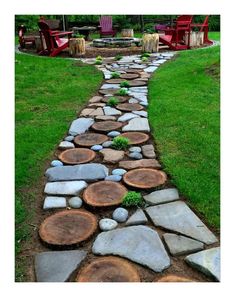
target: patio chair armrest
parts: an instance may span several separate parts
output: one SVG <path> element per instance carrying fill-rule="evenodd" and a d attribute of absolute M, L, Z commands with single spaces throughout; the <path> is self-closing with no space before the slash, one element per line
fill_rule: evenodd
<path fill-rule="evenodd" d="M 59 31 L 55 32 L 54 32 L 50 35 L 54 37 L 59 36 L 68 35 L 72 35 L 73 33 L 73 31 L 66 31 L 62 32 Z"/>

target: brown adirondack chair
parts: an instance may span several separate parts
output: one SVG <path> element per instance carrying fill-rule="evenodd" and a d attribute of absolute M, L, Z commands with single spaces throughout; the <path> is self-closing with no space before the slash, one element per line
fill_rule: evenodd
<path fill-rule="evenodd" d="M 51 30 L 48 24 L 45 20 L 41 19 L 40 19 L 38 23 L 38 25 L 40 29 L 39 31 L 43 50 L 38 54 L 43 55 L 48 55 L 52 57 L 56 56 L 57 55 L 63 50 L 69 46 L 69 39 L 71 36 L 73 32 L 71 31 L 66 32 L 64 31 Z M 68 37 L 66 38 L 63 37 L 67 35 Z"/>
<path fill-rule="evenodd" d="M 190 33 L 192 20 L 193 16 L 191 15 L 181 15 L 176 19 L 174 27 L 166 28 L 168 29 L 163 30 L 165 34 L 159 36 L 159 41 L 166 45 L 168 45 L 170 49 L 175 50 L 182 50 L 190 48 Z M 183 40 L 185 40 L 186 32 L 188 32 L 188 37 L 186 42 Z"/>
<path fill-rule="evenodd" d="M 26 27 L 24 25 L 20 25 L 18 28 L 18 38 L 20 46 L 20 48 L 25 48 L 27 46 L 35 46 L 35 36 L 31 35 L 25 35 L 25 34 L 27 31 Z"/>
<path fill-rule="evenodd" d="M 201 24 L 191 24 L 191 28 L 198 27 L 196 28 L 200 28 L 199 32 L 204 32 L 204 44 L 212 44 L 214 43 L 210 40 L 209 40 L 208 36 L 209 28 L 209 16 L 210 15 L 206 16 L 203 23 Z"/>
<path fill-rule="evenodd" d="M 100 31 L 100 38 L 104 36 L 112 36 L 112 37 L 116 36 L 116 32 L 117 33 L 115 29 L 113 29 L 112 20 L 112 16 L 101 16 L 100 19 L 100 27 L 99 25 Z"/>

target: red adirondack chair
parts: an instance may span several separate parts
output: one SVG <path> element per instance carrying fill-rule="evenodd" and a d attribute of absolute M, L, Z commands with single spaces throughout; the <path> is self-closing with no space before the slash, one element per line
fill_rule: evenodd
<path fill-rule="evenodd" d="M 101 16 L 100 19 L 100 38 L 104 36 L 112 36 L 112 37 L 116 36 L 116 31 L 117 30 L 113 29 L 112 20 L 112 16 Z"/>
<path fill-rule="evenodd" d="M 196 28 L 200 28 L 199 32 L 204 32 L 204 44 L 213 44 L 213 42 L 212 41 L 208 39 L 209 25 L 209 16 L 210 15 L 206 16 L 204 22 L 201 24 L 191 24 L 191 28 L 198 27 Z"/>
<path fill-rule="evenodd" d="M 159 41 L 166 45 L 168 45 L 170 49 L 175 50 L 182 50 L 190 48 L 190 33 L 192 20 L 193 16 L 191 15 L 181 15 L 176 19 L 174 28 L 173 26 L 164 30 L 165 34 L 166 35 L 160 35 L 159 37 Z M 186 43 L 185 40 L 186 32 L 188 32 L 188 37 Z"/>
<path fill-rule="evenodd" d="M 43 55 L 48 55 L 52 57 L 56 56 L 57 55 L 63 50 L 68 47 L 69 43 L 69 39 L 71 36 L 73 32 L 71 31 L 66 32 L 51 30 L 48 24 L 45 20 L 41 19 L 40 19 L 38 23 L 40 30 L 39 29 L 40 34 L 41 42 L 43 50 L 38 54 Z M 60 38 L 67 35 L 69 37 L 65 38 Z M 42 41 L 46 40 L 45 41 L 45 42 Z"/>
<path fill-rule="evenodd" d="M 31 35 L 25 35 L 25 34 L 27 30 L 25 26 L 24 25 L 20 25 L 18 28 L 18 38 L 20 46 L 20 48 L 25 48 L 27 46 L 35 46 L 35 36 Z"/>

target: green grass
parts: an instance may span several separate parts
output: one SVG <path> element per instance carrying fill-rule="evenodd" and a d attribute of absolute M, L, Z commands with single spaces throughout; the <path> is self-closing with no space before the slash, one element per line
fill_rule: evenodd
<path fill-rule="evenodd" d="M 212 48 L 180 52 L 175 60 L 165 64 L 155 73 L 150 82 L 149 87 L 149 94 L 150 98 L 149 113 L 150 122 L 156 143 L 157 149 L 160 153 L 160 159 L 164 169 L 170 176 L 172 182 L 187 199 L 192 207 L 198 211 L 210 226 L 219 228 L 220 224 L 220 121 L 220 88 L 219 77 L 220 47 L 214 47 Z M 214 34 L 218 38 L 220 34 Z"/>
<path fill-rule="evenodd" d="M 91 96 L 96 93 L 102 80 L 102 74 L 95 67 L 81 64 L 71 60 L 22 55 L 16 54 L 15 82 L 15 109 L 16 131 L 15 136 L 16 144 L 15 155 L 16 159 L 15 166 L 16 205 L 15 209 L 16 223 L 16 255 L 20 253 L 23 242 L 30 239 L 30 231 L 28 223 L 33 221 L 35 211 L 30 205 L 34 203 L 37 198 L 35 190 L 38 185 L 38 181 L 43 177 L 46 162 L 53 158 L 53 154 L 60 140 L 62 140 L 66 133 L 72 120 L 76 118 L 76 112 L 79 111 Z M 23 269 L 18 264 L 20 272 Z"/>

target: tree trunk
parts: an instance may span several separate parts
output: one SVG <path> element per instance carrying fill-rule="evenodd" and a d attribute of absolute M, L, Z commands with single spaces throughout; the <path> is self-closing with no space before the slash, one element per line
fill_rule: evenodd
<path fill-rule="evenodd" d="M 69 52 L 71 56 L 81 55 L 85 54 L 85 39 L 83 38 L 70 38 L 69 43 Z"/>
<path fill-rule="evenodd" d="M 152 34 L 144 34 L 143 37 L 142 51 L 145 52 L 150 52 L 150 53 L 154 52 L 158 52 L 159 46 L 159 35 L 156 33 Z"/>

